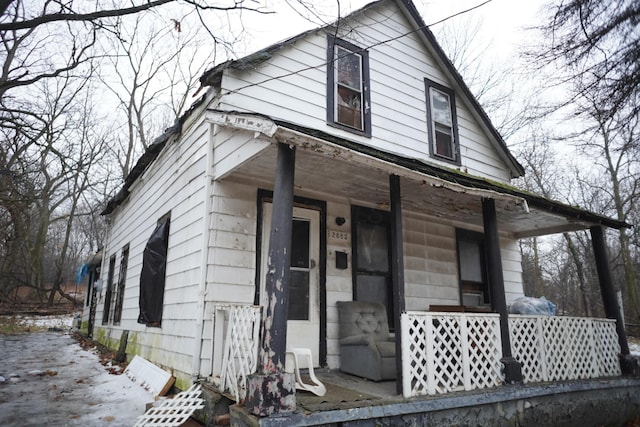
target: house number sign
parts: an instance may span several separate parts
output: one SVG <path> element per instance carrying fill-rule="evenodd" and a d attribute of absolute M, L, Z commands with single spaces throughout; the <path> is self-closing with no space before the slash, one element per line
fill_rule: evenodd
<path fill-rule="evenodd" d="M 329 230 L 328 233 L 328 239 L 333 240 L 348 241 L 348 233 L 339 231 Z"/>

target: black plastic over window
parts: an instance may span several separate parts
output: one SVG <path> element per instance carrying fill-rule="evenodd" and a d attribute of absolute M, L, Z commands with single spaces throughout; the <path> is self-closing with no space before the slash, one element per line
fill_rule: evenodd
<path fill-rule="evenodd" d="M 140 311 L 138 322 L 149 326 L 160 327 L 162 318 L 164 292 L 165 284 L 167 255 L 170 221 L 170 217 L 166 216 L 159 221 L 150 238 L 148 241 L 143 253 L 143 264 L 140 279 L 140 290 L 139 303 Z"/>

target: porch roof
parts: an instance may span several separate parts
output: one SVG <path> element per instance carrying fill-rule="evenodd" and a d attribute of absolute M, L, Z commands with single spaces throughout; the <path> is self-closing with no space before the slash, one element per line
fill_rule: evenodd
<path fill-rule="evenodd" d="M 389 205 L 389 174 L 401 176 L 402 202 L 405 208 L 431 216 L 449 219 L 474 227 L 482 227 L 482 197 L 495 199 L 500 230 L 521 238 L 585 229 L 595 225 L 601 225 L 617 229 L 630 226 L 629 224 L 534 194 L 507 184 L 477 177 L 463 172 L 381 150 L 317 130 L 262 115 L 209 109 L 207 113 L 209 120 L 222 126 L 258 132 L 268 136 L 274 144 L 266 145 L 223 177 L 219 177 L 255 183 L 271 187 L 275 176 L 276 154 L 276 142 L 283 142 L 297 146 L 295 181 L 296 189 L 333 194 L 373 204 L 385 210 Z"/>

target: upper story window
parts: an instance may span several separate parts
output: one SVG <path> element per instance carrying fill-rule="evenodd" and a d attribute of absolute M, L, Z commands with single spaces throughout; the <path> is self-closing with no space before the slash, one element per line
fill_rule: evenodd
<path fill-rule="evenodd" d="M 368 52 L 356 46 L 342 40 L 329 36 L 328 41 L 327 112 L 328 123 L 333 126 L 366 136 L 371 136 L 370 102 L 369 97 L 369 69 Z"/>
<path fill-rule="evenodd" d="M 460 165 L 459 141 L 458 137 L 455 100 L 455 95 L 452 90 L 432 81 L 425 79 L 427 98 L 427 112 L 429 136 L 429 145 L 430 155 L 435 158 L 455 163 Z"/>

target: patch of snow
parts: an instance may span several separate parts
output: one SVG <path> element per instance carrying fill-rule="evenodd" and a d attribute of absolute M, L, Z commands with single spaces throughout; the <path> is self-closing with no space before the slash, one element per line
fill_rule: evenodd
<path fill-rule="evenodd" d="M 72 328 L 75 315 L 73 314 L 65 314 L 63 315 L 30 316 L 18 316 L 19 320 L 28 326 L 44 328 L 57 328 L 67 330 Z"/>
<path fill-rule="evenodd" d="M 145 405 L 154 401 L 153 395 L 131 381 L 127 376 L 110 374 L 107 367 L 102 365 L 98 354 L 92 350 L 85 350 L 67 334 L 55 332 L 39 332 L 10 336 L 0 336 L 0 348 L 4 348 L 0 374 L 9 380 L 0 384 L 0 425 L 14 426 L 23 425 L 26 418 L 31 422 L 41 421 L 41 425 L 88 426 L 105 425 L 118 426 L 131 426 L 145 410 Z M 21 399 L 15 396 L 28 396 Z"/>
<path fill-rule="evenodd" d="M 640 344 L 633 343 L 629 343 L 630 354 L 636 356 L 640 357 Z"/>

